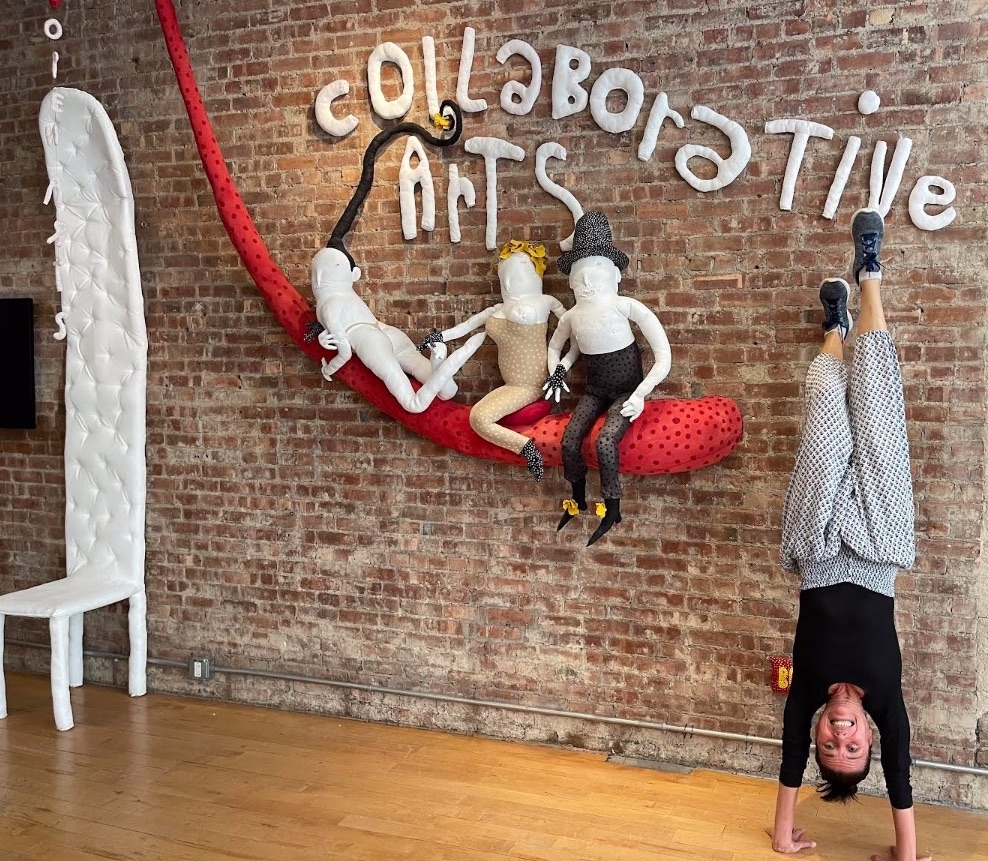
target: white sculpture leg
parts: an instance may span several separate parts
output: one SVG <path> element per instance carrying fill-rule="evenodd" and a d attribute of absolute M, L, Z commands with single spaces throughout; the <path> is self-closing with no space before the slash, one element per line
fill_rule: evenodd
<path fill-rule="evenodd" d="M 129 692 L 131 696 L 143 696 L 146 692 L 147 640 L 146 602 L 146 592 L 143 590 L 129 599 L 129 611 L 128 616 L 130 647 L 130 651 L 128 667 L 129 679 Z"/>
<path fill-rule="evenodd" d="M 7 704 L 6 697 L 5 680 L 3 668 L 3 658 L 4 628 L 5 616 L 0 613 L 0 719 L 7 717 Z"/>
<path fill-rule="evenodd" d="M 433 370 L 429 378 L 415 394 L 411 404 L 416 408 L 405 407 L 410 412 L 416 413 L 424 411 L 447 385 L 451 382 L 453 377 L 480 347 L 486 337 L 485 332 L 480 332 L 466 341 L 463 346 L 454 351 Z"/>
<path fill-rule="evenodd" d="M 68 669 L 69 687 L 80 687 L 83 683 L 83 642 L 84 614 L 80 613 L 69 617 Z"/>
<path fill-rule="evenodd" d="M 378 330 L 362 326 L 350 336 L 357 353 L 366 366 L 381 379 L 401 406 L 410 413 L 420 413 L 426 410 L 439 393 L 480 346 L 486 337 L 484 332 L 476 334 L 461 347 L 450 354 L 431 374 L 418 391 L 414 390 L 404 371 L 400 366 L 393 352 L 391 341 L 382 339 L 382 333 Z M 362 340 L 358 346 L 358 337 Z"/>
<path fill-rule="evenodd" d="M 49 623 L 51 643 L 51 687 L 55 722 L 58 729 L 64 731 L 72 728 L 74 724 L 71 706 L 68 670 L 69 656 L 69 617 L 52 617 Z"/>
<path fill-rule="evenodd" d="M 431 346 L 429 359 L 419 352 L 410 341 L 405 349 L 396 349 L 396 356 L 403 370 L 421 383 L 425 383 L 441 366 L 443 362 L 447 357 L 447 349 L 445 344 L 436 344 Z M 438 397 L 443 400 L 450 400 L 456 395 L 458 387 L 455 380 L 450 379 L 438 393 Z"/>

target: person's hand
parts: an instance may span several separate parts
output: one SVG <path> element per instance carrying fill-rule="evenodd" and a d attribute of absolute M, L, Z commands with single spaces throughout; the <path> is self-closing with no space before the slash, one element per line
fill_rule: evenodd
<path fill-rule="evenodd" d="M 570 392 L 570 390 L 564 379 L 567 371 L 564 365 L 560 363 L 556 367 L 552 374 L 546 380 L 542 388 L 545 393 L 544 398 L 546 401 L 554 397 L 556 403 L 559 403 L 562 391 Z"/>
<path fill-rule="evenodd" d="M 333 381 L 332 372 L 329 368 L 329 362 L 324 358 L 322 358 L 321 363 L 321 371 L 323 376 L 326 380 L 331 382 Z"/>
<path fill-rule="evenodd" d="M 813 840 L 802 840 L 806 829 L 799 828 L 795 828 L 788 834 L 781 834 L 777 837 L 773 829 L 766 829 L 766 832 L 772 840 L 772 846 L 774 851 L 784 854 L 794 854 L 804 849 L 810 849 L 815 848 L 816 844 Z"/>
<path fill-rule="evenodd" d="M 913 859 L 900 859 L 896 853 L 895 846 L 890 846 L 887 852 L 873 854 L 871 857 L 871 861 L 913 861 Z M 915 861 L 932 861 L 932 856 L 926 856 L 915 858 Z"/>
<path fill-rule="evenodd" d="M 633 393 L 624 403 L 621 409 L 621 415 L 626 417 L 632 422 L 640 416 L 644 407 L 644 398 Z"/>
<path fill-rule="evenodd" d="M 330 350 L 338 350 L 338 343 L 336 337 L 328 330 L 325 329 L 318 334 L 318 342 L 323 349 Z"/>

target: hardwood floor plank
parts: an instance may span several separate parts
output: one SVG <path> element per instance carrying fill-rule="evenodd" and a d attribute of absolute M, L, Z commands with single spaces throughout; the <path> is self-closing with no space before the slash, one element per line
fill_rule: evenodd
<path fill-rule="evenodd" d="M 118 690 L 89 685 L 72 692 L 77 727 L 63 734 L 54 730 L 47 677 L 9 674 L 10 717 L 0 722 L 0 858 L 4 861 L 123 861 L 221 861 L 226 858 L 265 861 L 706 861 L 777 861 L 764 830 L 772 821 L 776 782 L 706 771 L 678 773 L 607 762 L 603 754 L 366 723 L 229 704 L 154 695 L 133 699 Z M 822 804 L 806 786 L 800 796 L 797 819 L 819 846 L 805 857 L 834 861 L 862 861 L 891 842 L 892 830 L 887 800 L 873 797 L 845 806 Z M 920 804 L 916 811 L 921 849 L 944 861 L 988 860 L 988 816 Z"/>

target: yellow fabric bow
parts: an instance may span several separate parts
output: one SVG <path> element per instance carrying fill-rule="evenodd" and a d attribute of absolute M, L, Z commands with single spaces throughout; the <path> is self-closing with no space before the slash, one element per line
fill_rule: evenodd
<path fill-rule="evenodd" d="M 434 126 L 443 130 L 449 130 L 452 126 L 452 120 L 439 113 L 432 114 L 432 122 Z"/>
<path fill-rule="evenodd" d="M 574 499 L 564 499 L 562 503 L 562 507 L 565 512 L 571 516 L 577 516 L 579 512 L 579 507 Z"/>
<path fill-rule="evenodd" d="M 604 517 L 607 511 L 605 503 L 601 502 L 597 502 L 595 508 L 596 516 L 600 517 Z"/>
<path fill-rule="evenodd" d="M 525 240 L 517 240 L 511 239 L 501 249 L 499 253 L 499 260 L 507 259 L 514 253 L 526 253 L 532 261 L 537 274 L 541 278 L 545 271 L 547 264 L 547 255 L 544 245 L 533 245 Z"/>

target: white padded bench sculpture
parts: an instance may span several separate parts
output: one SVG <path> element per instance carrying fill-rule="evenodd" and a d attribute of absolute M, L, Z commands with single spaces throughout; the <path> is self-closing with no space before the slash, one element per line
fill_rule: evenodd
<path fill-rule="evenodd" d="M 125 600 L 129 600 L 129 693 L 135 697 L 146 693 L 147 628 L 145 583 L 146 417 L 147 340 L 134 223 L 134 204 L 129 176 L 113 126 L 99 102 L 83 91 L 55 87 L 42 102 L 39 120 L 47 168 L 56 207 L 56 279 L 61 291 L 66 336 L 65 527 L 66 577 L 0 597 L 0 719 L 8 714 L 2 666 L 4 616 L 11 615 L 50 619 L 51 683 L 55 723 L 60 731 L 74 726 L 69 689 L 83 684 L 83 613 Z"/>

